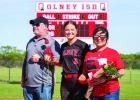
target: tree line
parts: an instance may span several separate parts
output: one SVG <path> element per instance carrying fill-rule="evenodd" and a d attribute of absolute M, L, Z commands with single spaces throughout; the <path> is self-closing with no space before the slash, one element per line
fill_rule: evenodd
<path fill-rule="evenodd" d="M 1 46 L 0 49 L 0 66 L 9 67 L 21 67 L 25 56 L 25 51 L 20 50 L 13 46 L 6 45 L 8 46 Z M 140 69 L 140 53 L 137 53 L 133 54 L 121 54 L 121 58 L 122 58 L 125 64 L 126 68 Z"/>
<path fill-rule="evenodd" d="M 25 53 L 24 51 L 20 50 L 15 47 L 13 47 L 8 45 L 6 46 L 1 46 L 0 49 L 0 66 L 9 67 L 21 67 L 24 59 Z"/>

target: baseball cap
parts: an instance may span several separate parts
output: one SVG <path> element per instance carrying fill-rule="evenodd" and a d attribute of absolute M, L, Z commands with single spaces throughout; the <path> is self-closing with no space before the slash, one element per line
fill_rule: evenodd
<path fill-rule="evenodd" d="M 29 21 L 30 24 L 33 25 L 40 25 L 38 24 L 43 23 L 48 26 L 49 26 L 49 23 L 47 18 L 43 17 L 38 17 L 34 19 Z"/>

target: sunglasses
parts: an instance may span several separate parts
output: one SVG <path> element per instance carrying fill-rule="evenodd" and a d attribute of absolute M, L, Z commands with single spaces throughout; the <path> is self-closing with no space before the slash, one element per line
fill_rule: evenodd
<path fill-rule="evenodd" d="M 98 40 L 100 37 L 101 40 L 105 40 L 106 39 L 106 35 L 96 35 L 92 38 L 94 38 L 94 40 Z"/>
<path fill-rule="evenodd" d="M 35 23 L 37 24 L 34 24 L 32 25 L 37 27 L 40 26 L 40 23 Z"/>

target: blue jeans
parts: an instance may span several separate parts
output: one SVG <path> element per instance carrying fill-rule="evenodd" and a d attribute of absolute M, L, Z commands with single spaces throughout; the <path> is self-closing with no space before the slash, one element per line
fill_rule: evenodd
<path fill-rule="evenodd" d="M 25 87 L 23 88 L 23 92 L 24 100 L 52 100 L 52 86 L 43 86 L 43 85 L 39 87 Z"/>
<path fill-rule="evenodd" d="M 120 90 L 117 90 L 117 91 L 110 93 L 104 96 L 91 96 L 90 100 L 119 100 L 119 94 Z"/>

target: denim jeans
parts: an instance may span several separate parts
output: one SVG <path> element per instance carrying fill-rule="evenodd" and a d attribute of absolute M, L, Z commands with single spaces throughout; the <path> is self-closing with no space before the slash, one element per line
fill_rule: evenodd
<path fill-rule="evenodd" d="M 23 92 L 24 100 L 52 100 L 52 86 L 47 86 L 43 85 L 39 87 L 25 87 L 23 88 Z"/>
<path fill-rule="evenodd" d="M 117 91 L 110 93 L 104 96 L 91 96 L 90 100 L 119 100 L 119 94 L 120 90 L 117 90 Z"/>

